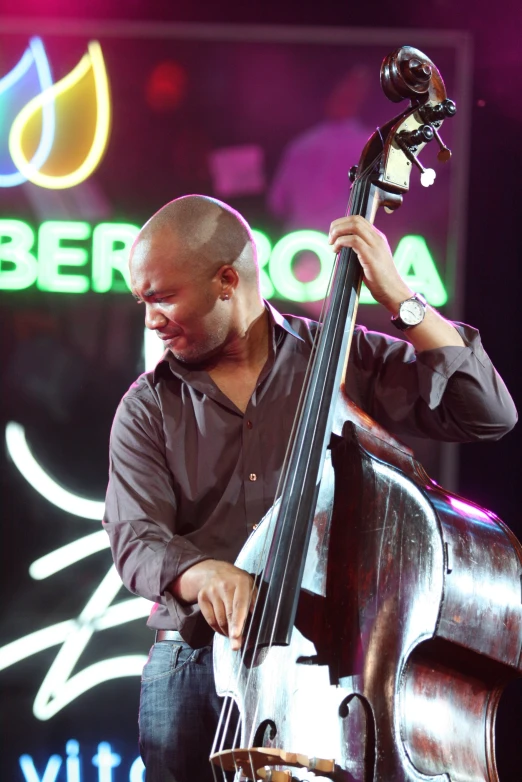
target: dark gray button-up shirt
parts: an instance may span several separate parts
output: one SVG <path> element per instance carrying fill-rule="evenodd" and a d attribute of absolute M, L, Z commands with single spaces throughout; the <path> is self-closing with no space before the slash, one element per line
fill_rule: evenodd
<path fill-rule="evenodd" d="M 208 557 L 233 562 L 252 529 L 271 508 L 317 325 L 312 321 L 292 316 L 283 317 L 268 304 L 273 350 L 244 414 L 220 391 L 205 371 L 189 369 L 167 352 L 154 371 L 143 374 L 130 388 L 117 410 L 111 435 L 110 470 L 104 525 L 109 534 L 115 563 L 127 589 L 156 603 L 147 624 L 156 629 L 178 629 L 190 643 L 198 625 L 199 607 L 179 604 L 170 591 L 171 584 L 183 571 Z M 497 439 L 514 426 L 517 416 L 513 401 L 483 348 L 478 333 L 467 325 L 456 325 L 467 347 L 446 347 L 417 354 L 409 343 L 356 326 L 346 381 L 348 397 L 394 435 L 410 434 L 446 441 Z"/>

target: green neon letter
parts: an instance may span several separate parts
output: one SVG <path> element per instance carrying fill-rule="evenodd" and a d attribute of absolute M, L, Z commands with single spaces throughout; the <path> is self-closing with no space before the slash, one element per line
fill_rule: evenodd
<path fill-rule="evenodd" d="M 328 242 L 327 236 L 321 232 L 309 230 L 300 230 L 288 234 L 280 239 L 273 249 L 269 264 L 270 277 L 280 297 L 300 302 L 315 301 L 325 297 L 334 259 L 334 255 Z M 309 251 L 314 253 L 318 256 L 320 263 L 320 271 L 317 277 L 309 282 L 301 282 L 295 277 L 292 266 L 295 255 L 302 251 Z"/>
<path fill-rule="evenodd" d="M 448 296 L 432 256 L 425 240 L 422 236 L 414 235 L 406 235 L 400 241 L 394 255 L 394 260 L 399 272 L 410 288 L 416 292 L 422 293 L 431 305 L 439 307 L 447 303 Z M 361 289 L 360 304 L 375 304 L 376 302 L 364 283 Z"/>
<path fill-rule="evenodd" d="M 411 289 L 424 295 L 430 304 L 436 307 L 442 306 L 447 303 L 448 296 L 426 242 L 422 236 L 414 235 L 407 235 L 401 239 L 396 250 L 394 258 L 398 271 Z"/>
<path fill-rule="evenodd" d="M 84 240 L 90 237 L 91 229 L 89 223 L 73 221 L 46 221 L 40 226 L 38 251 L 39 269 L 37 285 L 40 289 L 53 292 L 76 293 L 85 293 L 89 288 L 89 277 L 82 275 L 61 274 L 60 266 L 82 266 L 86 264 L 88 257 L 87 249 L 76 247 L 62 247 L 61 240 Z"/>
<path fill-rule="evenodd" d="M 19 220 L 3 219 L 0 223 L 0 289 L 9 290 L 17 290 L 24 289 L 32 285 L 36 281 L 38 270 L 36 258 L 30 251 L 34 243 L 34 232 L 27 224 Z M 5 262 L 13 266 L 13 268 L 3 268 Z"/>
<path fill-rule="evenodd" d="M 252 234 L 256 245 L 260 276 L 260 280 L 261 294 L 264 299 L 271 299 L 274 295 L 274 287 L 265 268 L 269 262 L 271 251 L 271 244 L 267 236 L 262 232 L 258 230 L 252 230 Z"/>
<path fill-rule="evenodd" d="M 139 232 L 139 227 L 126 223 L 101 223 L 94 229 L 93 236 L 92 271 L 92 289 L 98 292 L 106 292 L 112 289 L 117 290 L 130 289 L 130 280 L 128 266 L 128 260 L 131 247 Z M 114 270 L 118 271 L 127 285 L 123 288 L 120 280 L 113 281 Z"/>

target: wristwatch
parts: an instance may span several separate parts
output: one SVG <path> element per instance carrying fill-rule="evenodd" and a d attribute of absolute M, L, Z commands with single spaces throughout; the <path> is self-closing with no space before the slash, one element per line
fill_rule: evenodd
<path fill-rule="evenodd" d="M 391 321 L 399 330 L 404 331 L 421 323 L 425 315 L 427 303 L 426 299 L 421 294 L 417 293 L 410 298 L 402 302 L 399 306 L 399 310 L 397 315 L 392 317 Z"/>

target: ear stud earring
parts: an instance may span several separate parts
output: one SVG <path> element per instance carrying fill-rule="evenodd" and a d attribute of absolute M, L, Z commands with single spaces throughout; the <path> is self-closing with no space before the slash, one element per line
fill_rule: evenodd
<path fill-rule="evenodd" d="M 226 293 L 221 297 L 222 299 L 223 300 L 229 300 L 230 296 L 230 295 Z"/>

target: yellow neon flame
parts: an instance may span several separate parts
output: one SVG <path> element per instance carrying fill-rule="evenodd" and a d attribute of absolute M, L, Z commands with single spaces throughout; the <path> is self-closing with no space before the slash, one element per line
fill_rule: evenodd
<path fill-rule="evenodd" d="M 78 64 L 68 75 L 33 99 L 23 108 L 13 123 L 9 138 L 9 149 L 13 160 L 18 169 L 28 180 L 41 187 L 52 189 L 63 189 L 73 187 L 86 179 L 98 165 L 105 150 L 109 134 L 111 114 L 108 80 L 101 48 L 99 42 L 89 42 L 87 51 Z M 22 136 L 28 124 L 42 108 L 44 104 L 51 102 L 77 85 L 92 67 L 96 97 L 96 124 L 93 140 L 89 151 L 82 164 L 72 172 L 58 176 L 43 173 L 32 166 L 30 161 L 24 152 L 22 144 Z"/>

